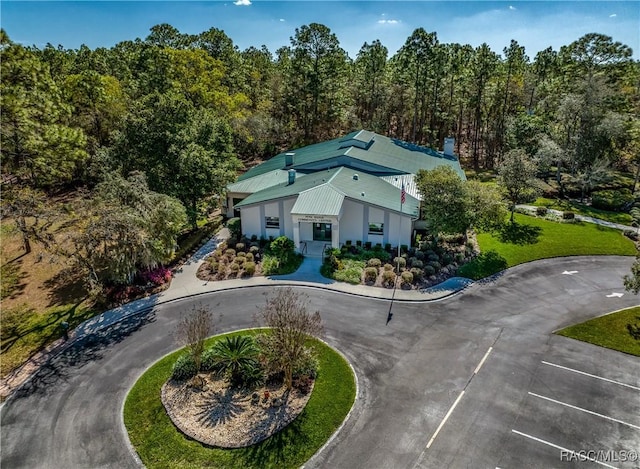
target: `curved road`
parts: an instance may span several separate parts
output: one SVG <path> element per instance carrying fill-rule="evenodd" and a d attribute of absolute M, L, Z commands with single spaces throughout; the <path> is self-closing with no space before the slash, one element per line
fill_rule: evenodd
<path fill-rule="evenodd" d="M 511 269 L 492 282 L 474 285 L 457 296 L 434 303 L 393 303 L 393 319 L 386 325 L 390 302 L 345 295 L 319 289 L 303 289 L 324 319 L 327 341 L 345 354 L 356 369 L 360 388 L 354 411 L 337 437 L 308 463 L 307 467 L 357 468 L 468 467 L 558 467 L 557 449 L 523 436 L 548 431 L 543 441 L 561 446 L 599 443 L 603 449 L 622 444 L 640 449 L 640 359 L 550 334 L 556 329 L 607 312 L 639 303 L 635 296 L 606 296 L 623 291 L 621 277 L 628 272 L 633 259 L 621 257 L 581 257 L 538 261 Z M 253 314 L 271 288 L 216 292 L 163 305 L 76 345 L 55 359 L 3 406 L 1 418 L 1 466 L 9 468 L 123 468 L 140 466 L 129 446 L 122 422 L 122 406 L 128 390 L 147 367 L 176 347 L 171 337 L 180 313 L 195 304 L 208 304 L 215 313 L 222 313 L 216 333 L 252 326 Z M 549 410 L 564 422 L 554 431 L 553 420 L 538 422 L 555 402 L 536 397 L 545 392 L 559 402 L 567 400 L 564 388 L 570 389 L 580 408 L 595 408 L 600 415 L 624 415 L 627 426 L 610 421 L 584 423 L 583 418 L 597 418 L 565 406 Z M 617 387 L 591 378 L 541 364 L 545 360 L 628 385 Z M 446 422 L 442 420 L 463 390 L 464 394 Z M 585 425 L 597 425 L 586 436 L 581 433 Z M 540 386 L 531 398 L 531 386 Z M 440 425 L 440 431 L 426 448 Z"/>

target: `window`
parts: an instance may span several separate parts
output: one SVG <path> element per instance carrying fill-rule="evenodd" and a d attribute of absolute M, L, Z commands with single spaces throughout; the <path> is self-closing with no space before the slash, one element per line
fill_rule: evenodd
<path fill-rule="evenodd" d="M 382 223 L 369 223 L 369 229 L 368 234 L 375 235 L 381 235 L 383 234 L 383 230 L 384 224 Z"/>
<path fill-rule="evenodd" d="M 265 217 L 265 227 L 268 228 L 275 228 L 279 229 L 280 228 L 280 224 L 279 217 Z"/>

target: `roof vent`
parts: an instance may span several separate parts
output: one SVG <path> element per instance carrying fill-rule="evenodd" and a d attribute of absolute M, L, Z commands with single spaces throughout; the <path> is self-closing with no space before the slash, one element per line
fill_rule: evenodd
<path fill-rule="evenodd" d="M 445 156 L 453 157 L 454 156 L 454 151 L 455 139 L 451 137 L 449 137 L 444 139 L 444 145 L 443 152 Z"/>
<path fill-rule="evenodd" d="M 354 174 L 353 175 L 353 180 L 358 180 L 359 178 L 358 174 L 356 173 Z"/>
<path fill-rule="evenodd" d="M 288 172 L 288 185 L 290 185 L 294 183 L 296 178 L 296 170 L 292 169 L 291 168 Z"/>
<path fill-rule="evenodd" d="M 361 196 L 364 197 L 365 196 L 365 192 L 361 192 Z"/>
<path fill-rule="evenodd" d="M 295 160 L 295 153 L 293 152 L 287 152 L 285 155 L 285 166 L 291 166 L 294 164 Z"/>

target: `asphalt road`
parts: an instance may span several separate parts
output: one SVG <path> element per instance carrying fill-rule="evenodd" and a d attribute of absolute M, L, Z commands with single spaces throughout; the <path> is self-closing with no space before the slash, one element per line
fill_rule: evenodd
<path fill-rule="evenodd" d="M 553 330 L 611 311 L 638 304 L 638 298 L 626 293 L 621 298 L 610 294 L 624 292 L 620 278 L 628 271 L 633 259 L 618 257 L 549 259 L 516 267 L 494 281 L 475 285 L 455 297 L 430 304 L 394 303 L 392 320 L 386 324 L 390 303 L 315 289 L 303 289 L 324 318 L 327 341 L 346 355 L 355 368 L 359 384 L 359 395 L 349 420 L 328 446 L 307 463 L 307 467 L 338 468 L 460 468 L 597 467 L 563 460 L 563 450 L 640 451 L 640 359 L 550 334 Z M 141 373 L 156 360 L 177 347 L 171 338 L 180 313 L 202 302 L 221 314 L 217 333 L 253 326 L 253 314 L 273 287 L 220 292 L 166 304 L 73 347 L 40 372 L 33 381 L 3 406 L 1 418 L 1 464 L 3 468 L 123 468 L 140 466 L 129 445 L 121 419 L 125 395 Z M 638 467 L 638 462 L 621 461 L 605 463 L 612 467 Z"/>

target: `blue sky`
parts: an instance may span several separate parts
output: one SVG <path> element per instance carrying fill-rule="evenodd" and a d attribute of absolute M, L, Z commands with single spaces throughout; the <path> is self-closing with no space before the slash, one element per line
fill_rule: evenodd
<path fill-rule="evenodd" d="M 633 48 L 635 59 L 640 59 L 640 3 L 636 1 L 508 1 L 504 2 L 484 1 L 270 1 L 261 0 L 164 2 L 160 1 L 87 1 L 73 2 L 51 1 L 44 2 L 2 0 L 0 23 L 13 41 L 42 47 L 48 42 L 68 48 L 77 48 L 83 43 L 91 47 L 110 47 L 123 40 L 147 37 L 150 26 L 166 22 L 185 33 L 195 34 L 213 27 L 224 30 L 240 49 L 265 44 L 272 52 L 284 45 L 288 45 L 296 27 L 313 22 L 325 24 L 336 34 L 343 48 L 354 58 L 363 43 L 379 39 L 393 55 L 416 27 L 437 32 L 440 42 L 468 43 L 475 47 L 486 41 L 499 54 L 512 38 L 526 47 L 527 53 L 532 59 L 538 51 L 550 46 L 556 50 L 590 32 L 607 34 Z"/>

